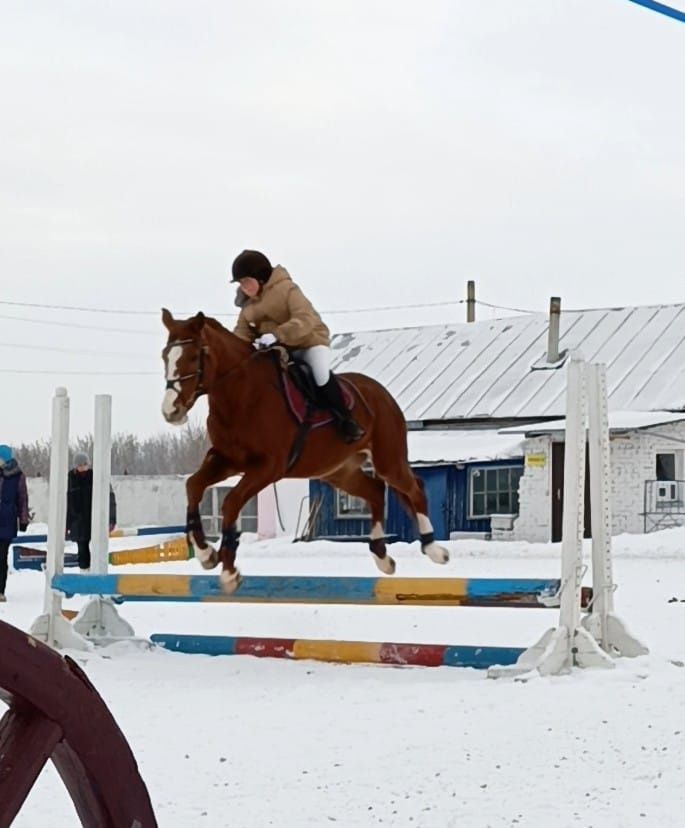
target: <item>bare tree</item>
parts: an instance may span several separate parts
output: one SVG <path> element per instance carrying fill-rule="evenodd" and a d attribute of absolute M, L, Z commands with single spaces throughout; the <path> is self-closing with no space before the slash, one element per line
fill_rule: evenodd
<path fill-rule="evenodd" d="M 187 474 L 196 471 L 210 446 L 204 427 L 196 423 L 189 423 L 182 431 L 157 435 L 142 439 L 131 433 L 120 433 L 112 436 L 112 474 L 127 475 Z M 30 477 L 49 477 L 50 441 L 43 440 L 21 445 L 14 450 L 18 462 L 25 474 Z M 93 435 L 79 436 L 70 445 L 70 463 L 76 452 L 85 452 L 92 459 L 93 447 Z"/>

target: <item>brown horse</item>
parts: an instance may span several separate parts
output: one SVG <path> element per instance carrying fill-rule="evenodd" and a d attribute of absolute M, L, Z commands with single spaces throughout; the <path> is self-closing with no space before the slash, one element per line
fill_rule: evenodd
<path fill-rule="evenodd" d="M 187 420 L 187 414 L 199 397 L 207 394 L 209 406 L 207 429 L 211 447 L 198 471 L 187 480 L 187 533 L 197 558 L 207 570 L 222 562 L 222 588 L 231 593 L 241 581 L 235 563 L 238 540 L 235 524 L 244 505 L 268 485 L 285 477 L 320 479 L 369 503 L 373 522 L 368 542 L 377 566 L 385 574 L 393 574 L 396 562 L 387 554 L 384 538 L 385 485 L 391 486 L 417 523 L 423 553 L 436 563 L 447 563 L 448 551 L 435 542 L 423 487 L 409 466 L 405 420 L 399 406 L 383 386 L 363 374 L 341 374 L 354 392 L 354 416 L 366 434 L 354 444 L 345 443 L 332 423 L 310 432 L 295 463 L 289 469 L 287 460 L 299 429 L 281 389 L 278 363 L 266 352 L 255 351 L 252 345 L 226 330 L 219 322 L 200 313 L 186 320 L 176 320 L 168 310 L 162 309 L 162 320 L 170 335 L 163 351 L 167 387 L 161 410 L 168 423 L 181 424 Z M 222 538 L 218 552 L 205 541 L 198 506 L 207 487 L 237 473 L 243 476 L 222 502 Z M 361 466 L 369 457 L 374 465 L 374 477 L 363 472 Z"/>

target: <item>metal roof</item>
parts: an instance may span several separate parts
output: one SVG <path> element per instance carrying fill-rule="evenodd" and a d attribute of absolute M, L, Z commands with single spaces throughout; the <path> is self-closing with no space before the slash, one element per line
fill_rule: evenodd
<path fill-rule="evenodd" d="M 335 370 L 367 373 L 385 385 L 398 401 L 408 421 L 435 420 L 512 419 L 565 416 L 566 373 L 563 362 L 551 367 L 546 362 L 548 318 L 542 313 L 486 321 L 414 328 L 404 328 L 335 335 L 332 344 Z M 586 360 L 607 364 L 609 409 L 628 411 L 685 410 L 685 304 L 561 312 L 560 350 L 569 352 L 578 349 Z"/>

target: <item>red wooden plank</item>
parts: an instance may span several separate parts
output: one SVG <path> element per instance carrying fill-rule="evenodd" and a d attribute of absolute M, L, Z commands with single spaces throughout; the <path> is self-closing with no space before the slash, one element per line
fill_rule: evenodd
<path fill-rule="evenodd" d="M 236 639 L 236 654 L 244 655 L 246 654 L 260 657 L 283 658 L 293 658 L 294 640 L 290 639 L 266 638 L 251 638 L 247 637 Z"/>
<path fill-rule="evenodd" d="M 446 645 L 416 645 L 408 644 L 386 643 L 381 646 L 380 657 L 382 663 L 405 665 L 428 666 L 442 666 Z"/>

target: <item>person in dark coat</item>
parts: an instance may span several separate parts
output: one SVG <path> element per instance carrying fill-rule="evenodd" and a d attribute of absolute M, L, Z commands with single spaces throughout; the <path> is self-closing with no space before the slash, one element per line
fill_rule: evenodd
<path fill-rule="evenodd" d="M 67 537 L 77 543 L 79 568 L 86 570 L 90 568 L 91 559 L 90 544 L 92 529 L 92 515 L 93 473 L 88 455 L 83 452 L 77 452 L 74 456 L 73 467 L 68 474 L 67 497 L 67 517 L 66 521 Z M 110 487 L 109 520 L 109 527 L 111 532 L 116 524 L 116 503 L 114 493 Z"/>
<path fill-rule="evenodd" d="M 23 532 L 27 530 L 29 522 L 29 510 L 27 485 L 25 476 L 18 465 L 9 446 L 2 444 L 0 448 L 0 602 L 6 601 L 5 593 L 8 570 L 8 555 L 10 543 L 17 534 L 18 530 Z"/>

